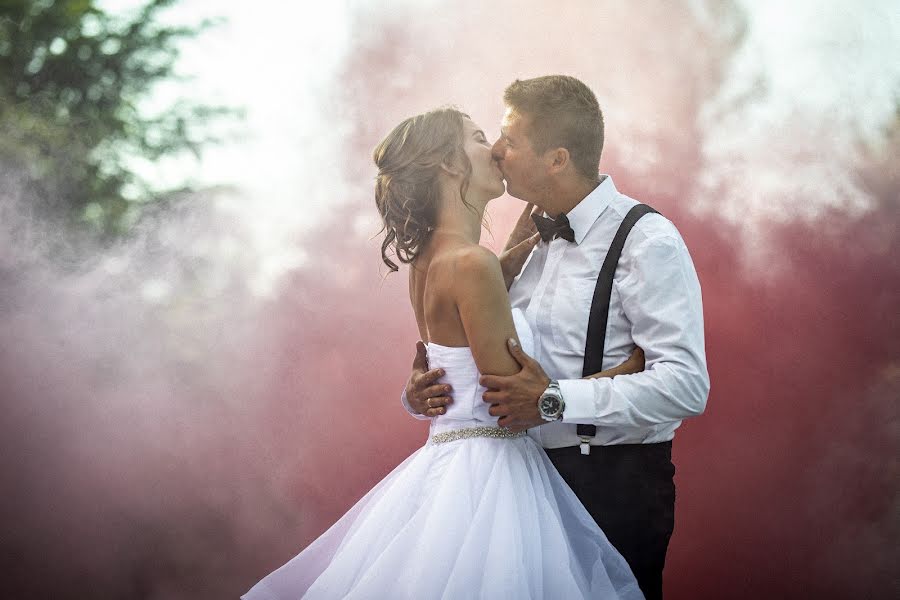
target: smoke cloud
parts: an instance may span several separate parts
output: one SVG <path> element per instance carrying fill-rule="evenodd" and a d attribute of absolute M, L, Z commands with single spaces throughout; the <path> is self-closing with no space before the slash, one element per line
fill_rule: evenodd
<path fill-rule="evenodd" d="M 426 427 L 404 415 L 398 400 L 418 339 L 402 273 L 385 277 L 372 192 L 371 148 L 403 117 L 451 102 L 467 110 L 490 136 L 498 134 L 502 90 L 512 79 L 556 72 L 575 74 L 594 89 L 605 112 L 607 139 L 601 166 L 625 193 L 657 207 L 680 228 L 692 253 L 703 289 L 712 390 L 706 414 L 683 425 L 675 439 L 677 521 L 664 577 L 668 598 L 893 598 L 896 594 L 900 369 L 900 209 L 900 179 L 894 160 L 900 145 L 897 117 L 879 112 L 862 127 L 812 111 L 795 124 L 781 119 L 766 134 L 738 127 L 779 94 L 746 85 L 746 50 L 759 33 L 739 5 L 727 3 L 584 2 L 550 8 L 544 3 L 354 5 L 348 25 L 353 42 L 318 110 L 341 144 L 330 144 L 335 203 L 284 250 L 263 254 L 240 191 L 217 189 L 176 202 L 170 210 L 148 215 L 129 238 L 111 247 L 97 247 L 69 238 L 53 220 L 32 214 L 30 194 L 5 167 L 0 178 L 0 509 L 5 518 L 1 548 L 6 590 L 11 598 L 234 598 L 313 540 L 426 438 Z M 494 202 L 484 243 L 498 250 L 522 204 L 506 196 Z M 262 293 L 254 281 L 282 252 L 306 258 Z M 318 191 L 329 188 L 312 167 L 305 170 Z M 841 145 L 819 135 L 830 127 L 839 130 Z M 821 173 L 836 185 L 823 199 Z"/>

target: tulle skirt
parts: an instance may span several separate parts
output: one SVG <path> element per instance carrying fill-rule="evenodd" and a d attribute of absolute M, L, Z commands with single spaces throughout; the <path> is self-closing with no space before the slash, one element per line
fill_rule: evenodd
<path fill-rule="evenodd" d="M 317 540 L 242 596 L 242 600 L 355 599 L 556 599 L 640 599 L 644 598 L 628 565 L 611 544 L 532 438 L 498 439 L 480 437 L 444 443 L 429 442 L 393 470 Z"/>

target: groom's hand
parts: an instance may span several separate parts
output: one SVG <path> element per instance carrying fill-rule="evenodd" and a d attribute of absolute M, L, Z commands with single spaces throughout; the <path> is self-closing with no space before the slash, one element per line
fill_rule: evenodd
<path fill-rule="evenodd" d="M 408 404 L 416 413 L 430 417 L 435 417 L 446 412 L 446 406 L 452 402 L 452 398 L 448 395 L 451 391 L 451 386 L 447 384 L 435 384 L 439 378 L 444 375 L 444 371 L 440 369 L 428 370 L 426 348 L 423 342 L 418 341 L 416 357 L 413 362 L 412 371 L 405 390 Z"/>
<path fill-rule="evenodd" d="M 541 425 L 547 422 L 542 418 L 538 409 L 538 400 L 550 383 L 550 379 L 539 364 L 524 352 L 515 340 L 509 339 L 508 346 L 511 354 L 522 368 L 517 374 L 508 376 L 483 375 L 480 379 L 481 385 L 489 389 L 483 395 L 483 400 L 491 405 L 488 412 L 493 416 L 500 417 L 497 424 L 514 432 L 524 431 L 529 428 Z"/>

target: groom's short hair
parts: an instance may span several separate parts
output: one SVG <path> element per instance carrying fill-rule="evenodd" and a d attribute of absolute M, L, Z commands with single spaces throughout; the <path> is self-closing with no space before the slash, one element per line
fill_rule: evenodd
<path fill-rule="evenodd" d="M 592 180 L 599 177 L 599 164 L 604 138 L 603 116 L 595 95 L 584 83 L 574 77 L 562 75 L 550 75 L 535 78 L 515 81 L 506 88 L 503 99 L 507 106 L 530 118 L 530 131 L 528 136 L 535 153 L 541 153 L 553 148 L 562 147 L 566 148 L 577 171 L 583 176 Z"/>

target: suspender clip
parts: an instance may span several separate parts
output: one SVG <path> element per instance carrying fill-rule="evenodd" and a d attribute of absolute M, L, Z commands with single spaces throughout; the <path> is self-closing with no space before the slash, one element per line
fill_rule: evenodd
<path fill-rule="evenodd" d="M 580 445 L 581 455 L 590 455 L 590 440 L 596 435 L 597 429 L 595 425 L 579 424 L 576 427 L 576 434 L 581 441 Z"/>
<path fill-rule="evenodd" d="M 580 437 L 581 442 L 580 446 L 581 454 L 584 455 L 590 455 L 590 437 Z"/>

